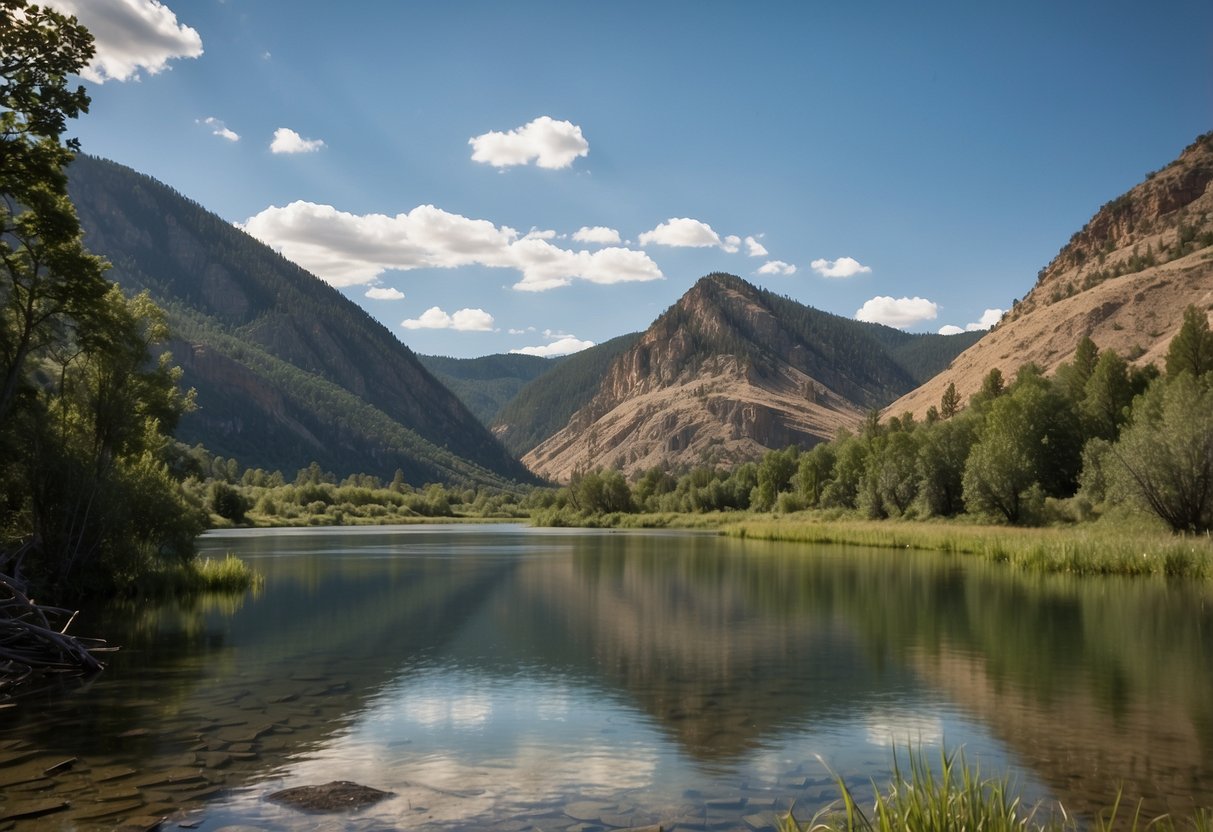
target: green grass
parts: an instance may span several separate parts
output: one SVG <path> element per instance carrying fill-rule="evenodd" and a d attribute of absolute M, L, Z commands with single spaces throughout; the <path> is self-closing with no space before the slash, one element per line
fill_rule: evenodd
<path fill-rule="evenodd" d="M 530 516 L 531 526 L 542 527 L 645 529 L 664 528 L 693 529 L 718 529 L 737 520 L 737 513 L 716 512 L 708 513 L 682 513 L 676 512 L 585 514 L 566 508 L 535 509 Z"/>
<path fill-rule="evenodd" d="M 264 576 L 254 570 L 238 557 L 230 553 L 221 559 L 205 558 L 159 567 L 140 576 L 134 586 L 135 595 L 147 597 L 185 596 L 206 593 L 242 593 L 250 589 L 257 589 L 264 583 Z"/>
<path fill-rule="evenodd" d="M 204 558 L 200 560 L 196 560 L 190 565 L 195 576 L 191 587 L 202 592 L 238 592 L 259 586 L 263 583 L 264 577 L 255 571 L 239 558 L 229 552 L 223 559 Z"/>
<path fill-rule="evenodd" d="M 1008 778 L 983 777 L 979 769 L 968 765 L 962 752 L 941 751 L 939 772 L 933 771 L 924 753 L 909 752 L 909 777 L 905 775 L 895 751 L 893 780 L 885 792 L 878 792 L 872 807 L 864 812 L 840 777 L 835 776 L 842 796 L 840 806 L 827 807 L 807 822 L 796 821 L 793 810 L 783 819 L 778 832 L 968 832 L 976 829 L 985 832 L 1066 832 L 1087 829 L 1109 832 L 1113 830 L 1171 832 L 1213 832 L 1213 813 L 1199 808 L 1189 817 L 1178 819 L 1168 815 L 1148 818 L 1142 815 L 1140 804 L 1129 810 L 1118 793 L 1111 807 L 1085 822 L 1070 816 L 1062 805 L 1028 805 L 1016 794 Z"/>
<path fill-rule="evenodd" d="M 953 523 L 882 521 L 827 521 L 790 517 L 741 521 L 725 526 L 724 533 L 735 537 L 808 543 L 846 544 L 885 548 L 916 549 L 974 555 L 1031 571 L 1083 575 L 1164 576 L 1208 579 L 1213 576 L 1213 540 L 1206 536 L 1174 536 L 1169 534 L 1132 531 L 1116 527 L 1027 528 L 964 525 Z"/>

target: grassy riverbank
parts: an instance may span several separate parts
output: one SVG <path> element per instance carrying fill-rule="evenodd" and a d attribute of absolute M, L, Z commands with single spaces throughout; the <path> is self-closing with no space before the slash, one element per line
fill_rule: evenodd
<path fill-rule="evenodd" d="M 1108 525 L 1049 528 L 965 525 L 943 522 L 816 520 L 795 516 L 752 518 L 726 525 L 722 532 L 734 537 L 807 543 L 846 544 L 885 548 L 929 550 L 977 556 L 1036 572 L 1087 575 L 1170 576 L 1208 579 L 1213 576 L 1213 541 L 1207 536 L 1183 536 Z"/>
<path fill-rule="evenodd" d="M 907 777 L 896 759 L 893 781 L 886 791 L 877 795 L 872 807 L 860 807 L 840 779 L 841 805 L 821 812 L 808 821 L 797 821 L 794 810 L 784 818 L 777 832 L 959 832 L 963 830 L 984 830 L 988 832 L 1076 832 L 1081 829 L 1097 832 L 1213 832 L 1213 811 L 1195 808 L 1189 817 L 1150 816 L 1118 794 L 1110 807 L 1088 821 L 1074 818 L 1060 805 L 1026 805 L 1007 778 L 983 777 L 978 769 L 967 764 L 962 753 L 942 753 L 938 771 L 934 770 L 923 753 L 909 754 L 910 773 Z"/>

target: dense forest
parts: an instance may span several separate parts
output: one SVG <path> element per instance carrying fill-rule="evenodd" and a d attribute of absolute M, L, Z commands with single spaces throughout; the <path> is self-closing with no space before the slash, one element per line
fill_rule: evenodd
<path fill-rule="evenodd" d="M 565 356 L 549 358 L 520 354 L 498 354 L 466 359 L 418 354 L 417 358 L 430 373 L 459 398 L 484 426 L 491 425 L 499 411 L 509 402 L 530 382 L 550 371 L 566 358 Z"/>

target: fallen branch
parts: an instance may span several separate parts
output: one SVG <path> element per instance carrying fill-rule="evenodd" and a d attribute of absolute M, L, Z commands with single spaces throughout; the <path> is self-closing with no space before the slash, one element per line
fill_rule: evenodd
<path fill-rule="evenodd" d="M 16 579 L 0 573 L 0 690 L 23 680 L 35 672 L 95 673 L 105 666 L 94 654 L 111 651 L 103 640 L 75 637 L 67 632 L 77 613 L 66 609 L 40 605 L 28 597 Z"/>

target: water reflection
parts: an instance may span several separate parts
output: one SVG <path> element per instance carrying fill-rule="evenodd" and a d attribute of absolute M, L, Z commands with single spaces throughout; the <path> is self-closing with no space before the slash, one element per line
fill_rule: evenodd
<path fill-rule="evenodd" d="M 791 805 L 809 811 L 835 795 L 816 754 L 861 788 L 888 775 L 891 747 L 961 745 L 983 768 L 1016 770 L 1030 795 L 1052 794 L 1079 811 L 1108 804 L 1119 781 L 1158 810 L 1213 803 L 1213 646 L 1208 588 L 1159 582 L 1024 577 L 1007 569 L 923 554 L 800 547 L 693 535 L 544 532 L 499 526 L 240 533 L 203 539 L 211 551 L 238 550 L 268 576 L 262 596 L 151 609 L 110 609 L 104 632 L 127 647 L 90 690 L 24 702 L 0 724 L 0 785 L 29 762 L 6 764 L 6 748 L 80 758 L 72 776 L 35 777 L 40 794 L 75 788 L 73 809 L 39 819 L 39 828 L 67 827 L 117 792 L 140 802 L 131 813 L 153 814 L 205 800 L 208 821 L 293 826 L 301 817 L 261 799 L 272 789 L 347 778 L 392 791 L 398 796 L 341 822 L 362 828 L 513 823 L 512 829 L 707 819 L 722 827 Z M 0 791 L 0 818 L 27 795 Z M 104 787 L 92 771 L 132 770 Z M 174 789 L 163 772 L 198 773 Z"/>

